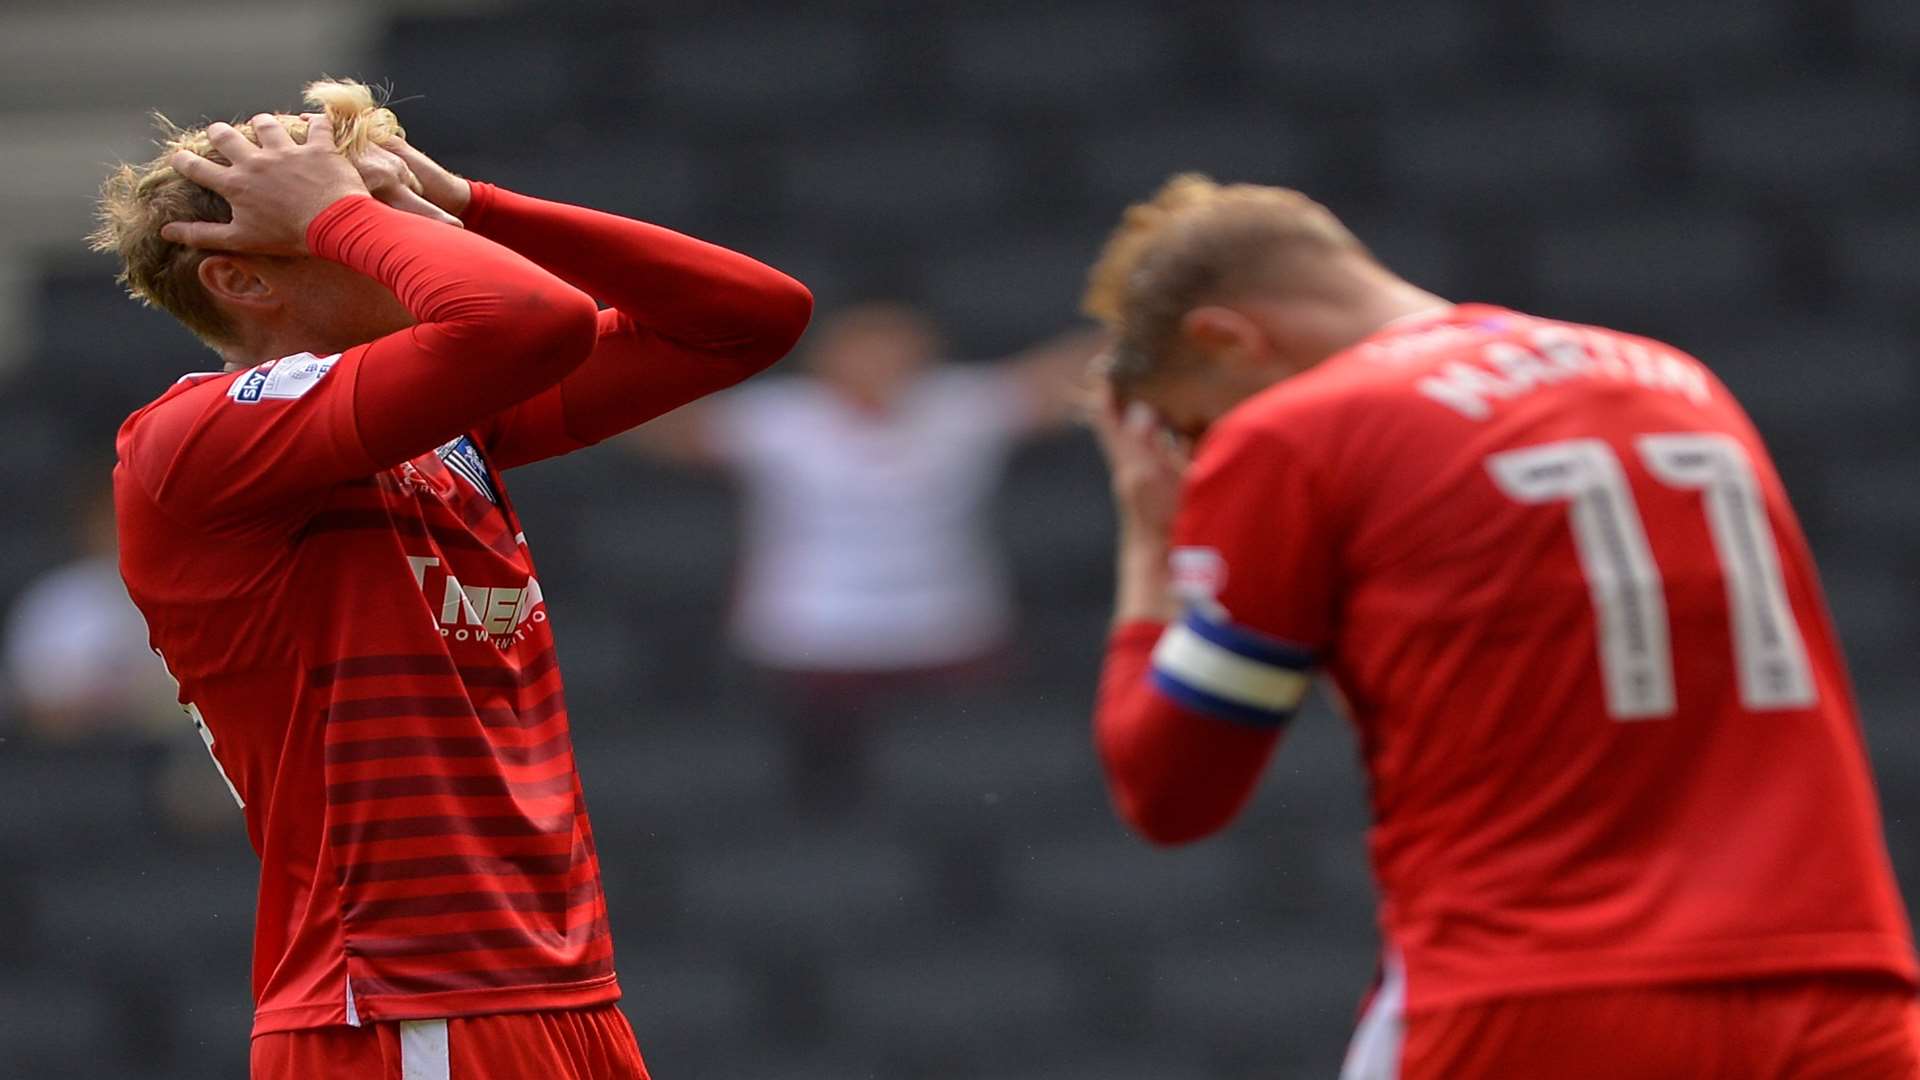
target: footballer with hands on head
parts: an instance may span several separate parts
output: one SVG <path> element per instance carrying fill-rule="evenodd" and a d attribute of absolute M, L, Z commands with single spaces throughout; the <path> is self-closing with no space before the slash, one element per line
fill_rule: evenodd
<path fill-rule="evenodd" d="M 123 576 L 243 813 L 262 864 L 254 946 L 252 1071 L 259 1078 L 609 1078 L 647 1075 L 619 998 L 596 854 L 575 766 L 548 612 L 523 530 L 501 479 L 505 470 L 583 448 L 762 370 L 785 354 L 805 328 L 813 300 L 801 284 L 747 257 L 638 220 L 540 200 L 453 175 L 408 144 L 395 118 L 359 83 L 331 80 L 308 87 L 310 112 L 174 132 L 157 161 L 120 167 L 104 184 L 95 246 L 119 254 L 130 293 L 171 313 L 226 360 L 226 372 L 186 376 L 123 425 L 115 478 Z"/>
<path fill-rule="evenodd" d="M 1356 729 L 1370 782 L 1372 863 L 1382 898 L 1383 974 L 1346 1059 L 1347 1080 L 1513 1078 L 1920 1078 L 1914 948 L 1888 858 L 1845 667 L 1807 545 L 1767 452 L 1740 407 L 1701 362 L 1657 341 L 1478 304 L 1451 304 L 1393 275 L 1326 209 L 1294 191 L 1181 176 L 1127 213 L 1092 272 L 1086 307 L 1114 332 L 1094 421 L 1111 465 L 1121 523 L 1117 609 L 1095 721 L 1099 748 L 1120 814 L 1158 843 L 1187 842 L 1223 828 L 1248 798 L 1316 670 L 1330 676 Z"/>

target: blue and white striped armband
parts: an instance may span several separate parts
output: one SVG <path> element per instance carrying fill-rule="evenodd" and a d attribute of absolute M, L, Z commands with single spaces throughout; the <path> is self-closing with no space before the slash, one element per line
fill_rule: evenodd
<path fill-rule="evenodd" d="M 1257 727 L 1278 728 L 1289 720 L 1308 692 L 1313 658 L 1309 651 L 1228 622 L 1195 606 L 1163 633 L 1152 655 L 1152 681 L 1165 694 L 1188 709 Z"/>

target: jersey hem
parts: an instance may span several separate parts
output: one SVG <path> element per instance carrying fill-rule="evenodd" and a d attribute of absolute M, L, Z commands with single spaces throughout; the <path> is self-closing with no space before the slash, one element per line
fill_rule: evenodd
<path fill-rule="evenodd" d="M 1886 974 L 1920 989 L 1920 971 L 1908 941 L 1890 936 L 1849 934 L 1754 939 L 1737 943 L 1715 942 L 1711 948 L 1674 949 L 1661 953 L 1556 953 L 1511 958 L 1496 976 L 1475 977 L 1446 971 L 1415 953 L 1405 959 L 1408 978 L 1407 1013 L 1453 1008 L 1508 997 L 1610 987 L 1735 982 L 1759 978 L 1857 973 Z M 1436 982 L 1446 989 L 1422 989 Z"/>
<path fill-rule="evenodd" d="M 413 995 L 355 995 L 355 1008 L 362 1025 L 420 1019 L 442 1019 L 482 1015 L 571 1010 L 620 1000 L 622 993 L 614 973 L 589 980 L 568 984 L 477 989 Z M 346 1025 L 343 1004 L 293 1006 L 256 1012 L 251 1037 L 274 1033 Z"/>

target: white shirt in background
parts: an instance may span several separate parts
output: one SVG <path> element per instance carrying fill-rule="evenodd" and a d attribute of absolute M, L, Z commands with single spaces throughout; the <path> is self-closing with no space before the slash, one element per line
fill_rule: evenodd
<path fill-rule="evenodd" d="M 1017 438 L 1029 428 L 1029 406 L 1019 384 L 1002 372 L 945 365 L 924 376 L 886 413 L 863 411 L 814 379 L 789 377 L 749 385 L 718 399 L 716 444 L 745 484 L 745 555 L 733 631 L 745 655 L 770 667 L 806 671 L 883 671 L 946 665 L 978 658 L 1003 642 L 1012 625 L 1011 585 L 989 532 L 987 509 L 1006 459 Z"/>

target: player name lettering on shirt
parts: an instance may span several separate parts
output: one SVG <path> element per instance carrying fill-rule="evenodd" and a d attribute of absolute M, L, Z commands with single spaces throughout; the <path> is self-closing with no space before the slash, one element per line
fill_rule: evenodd
<path fill-rule="evenodd" d="M 544 598 L 540 583 L 530 575 L 523 586 L 467 586 L 450 573 L 445 573 L 438 619 L 442 636 L 461 641 L 486 638 L 503 648 L 525 638 L 525 624 L 545 622 Z M 441 565 L 437 557 L 407 556 L 417 585 L 431 598 L 427 584 L 427 570 Z"/>
<path fill-rule="evenodd" d="M 1493 402 L 1518 398 L 1543 387 L 1573 379 L 1600 379 L 1634 383 L 1655 390 L 1676 394 L 1703 406 L 1710 399 L 1709 381 L 1700 365 L 1678 353 L 1650 343 L 1624 341 L 1608 335 L 1566 327 L 1544 327 L 1530 334 L 1531 347 L 1509 340 L 1489 342 L 1470 360 L 1452 360 L 1414 384 L 1418 392 L 1473 420 L 1487 420 L 1493 413 Z"/>

